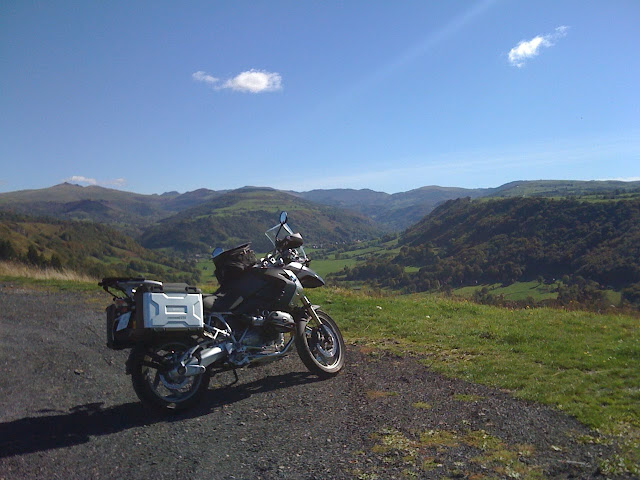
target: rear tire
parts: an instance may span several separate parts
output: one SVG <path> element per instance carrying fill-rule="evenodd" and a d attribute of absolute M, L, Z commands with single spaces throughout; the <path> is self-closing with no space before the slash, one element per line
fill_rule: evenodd
<path fill-rule="evenodd" d="M 184 410 L 193 406 L 199 402 L 207 391 L 210 380 L 210 375 L 208 371 L 194 376 L 182 376 L 171 372 L 178 358 L 188 349 L 195 345 L 195 341 L 190 338 L 163 341 L 150 346 L 138 346 L 132 351 L 130 364 L 133 388 L 141 402 L 146 406 L 166 412 L 174 412 Z"/>
<path fill-rule="evenodd" d="M 320 325 L 313 319 L 309 321 L 300 321 L 296 323 L 296 333 L 295 342 L 299 356 L 309 371 L 323 378 L 335 376 L 343 368 L 345 361 L 345 343 L 338 327 L 334 320 L 327 314 L 320 310 L 315 310 L 320 321 Z"/>

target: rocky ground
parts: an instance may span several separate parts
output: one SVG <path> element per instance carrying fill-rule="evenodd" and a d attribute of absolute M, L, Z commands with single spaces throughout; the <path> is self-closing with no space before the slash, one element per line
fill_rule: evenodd
<path fill-rule="evenodd" d="M 614 447 L 598 444 L 597 435 L 573 419 L 550 408 L 515 399 L 506 392 L 443 377 L 425 367 L 416 358 L 396 356 L 360 346 L 349 346 L 347 368 L 334 379 L 320 381 L 309 373 L 295 354 L 279 362 L 239 372 L 240 382 L 232 385 L 232 373 L 216 377 L 202 405 L 186 413 L 162 417 L 143 410 L 123 369 L 127 351 L 115 352 L 105 348 L 104 309 L 110 299 L 97 289 L 95 294 L 38 291 L 6 284 L 0 286 L 0 479 L 80 479 L 95 478 L 158 479 L 328 479 L 455 478 L 470 479 L 511 478 L 608 478 L 599 470 L 602 460 L 611 456 Z"/>

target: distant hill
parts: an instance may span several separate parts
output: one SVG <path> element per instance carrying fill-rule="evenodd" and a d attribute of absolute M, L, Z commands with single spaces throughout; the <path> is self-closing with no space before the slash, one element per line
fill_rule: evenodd
<path fill-rule="evenodd" d="M 405 192 L 390 194 L 367 189 L 359 190 L 348 189 L 316 190 L 292 193 L 314 202 L 346 208 L 362 213 L 396 231 L 403 230 L 418 222 L 445 201 L 461 198 L 497 197 L 501 198 L 520 197 L 556 197 L 622 194 L 626 192 L 640 192 L 640 182 L 601 181 L 541 180 L 534 181 L 514 181 L 496 188 L 484 188 L 470 189 L 451 187 L 427 186 Z"/>
<path fill-rule="evenodd" d="M 560 180 L 539 180 L 535 181 L 516 181 L 508 183 L 490 191 L 486 196 L 497 197 L 572 197 L 579 196 L 600 195 L 621 194 L 627 192 L 636 192 L 640 191 L 640 181 L 631 182 L 615 181 L 582 181 Z"/>
<path fill-rule="evenodd" d="M 501 197 L 557 197 L 595 195 L 619 195 L 630 192 L 640 192 L 640 182 L 539 180 L 535 181 L 514 181 L 496 188 L 482 189 L 470 189 L 450 187 L 427 186 L 405 192 L 391 194 L 365 189 L 359 190 L 345 189 L 314 190 L 306 192 L 283 192 L 314 203 L 347 209 L 362 214 L 391 230 L 400 231 L 418 222 L 444 201 L 458 198 Z M 181 194 L 177 192 L 166 192 L 160 195 L 145 195 L 95 186 L 83 187 L 67 183 L 63 183 L 49 188 L 0 193 L 0 210 L 32 215 L 41 215 L 70 220 L 88 220 L 110 224 L 132 235 L 139 235 L 143 229 L 162 219 L 172 216 L 184 210 L 204 204 L 232 192 L 228 190 L 216 191 L 203 188 Z"/>
<path fill-rule="evenodd" d="M 33 190 L 25 190 L 0 194 L 0 210 L 29 215 L 39 215 L 69 220 L 87 220 L 114 225 L 121 230 L 134 235 L 139 233 L 143 227 L 185 209 L 212 199 L 225 193 L 203 189 L 183 194 L 173 192 L 161 195 L 146 195 L 95 186 L 82 187 L 74 184 L 64 183 L 49 188 Z"/>
<path fill-rule="evenodd" d="M 487 194 L 490 190 L 486 189 L 468 189 L 433 186 L 428 186 L 405 192 L 390 194 L 366 189 L 362 190 L 341 189 L 327 190 L 315 190 L 295 194 L 313 202 L 342 207 L 357 211 L 388 227 L 393 230 L 401 230 L 417 222 L 430 212 L 440 203 L 447 200 L 464 197 L 476 198 Z"/>
<path fill-rule="evenodd" d="M 141 238 L 141 244 L 149 248 L 169 248 L 183 252 L 205 252 L 215 246 L 230 247 L 248 241 L 252 242 L 255 249 L 259 251 L 268 251 L 272 246 L 263 233 L 270 227 L 277 223 L 279 211 L 285 210 L 289 212 L 289 222 L 293 228 L 302 233 L 306 244 L 319 244 L 340 243 L 371 239 L 385 232 L 382 228 L 366 216 L 351 211 L 320 205 L 274 189 L 248 187 L 229 192 L 201 205 L 185 210 L 146 229 Z"/>
<path fill-rule="evenodd" d="M 203 188 L 177 195 L 169 194 L 162 194 L 167 196 L 171 195 L 171 198 L 163 204 L 163 209 L 167 212 L 178 212 L 204 203 L 214 199 L 228 192 L 228 190 L 220 191 L 215 191 Z"/>

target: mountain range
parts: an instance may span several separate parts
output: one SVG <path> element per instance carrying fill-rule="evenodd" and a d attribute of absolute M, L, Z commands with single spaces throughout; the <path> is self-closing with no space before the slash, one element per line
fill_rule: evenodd
<path fill-rule="evenodd" d="M 245 187 L 241 189 L 216 191 L 203 188 L 186 193 L 170 192 L 148 195 L 94 186 L 83 187 L 66 182 L 49 188 L 0 193 L 0 210 L 23 214 L 47 216 L 67 220 L 89 220 L 109 224 L 133 236 L 140 236 L 145 229 L 161 220 L 168 219 L 182 212 L 187 216 L 191 215 L 190 209 L 200 207 L 193 213 L 200 217 L 208 208 L 212 213 L 224 205 L 238 201 L 239 196 L 258 190 L 276 192 L 269 188 Z M 346 189 L 314 190 L 306 192 L 279 191 L 287 201 L 290 209 L 296 209 L 295 198 L 321 205 L 338 208 L 336 215 L 348 210 L 369 218 L 380 231 L 401 231 L 418 222 L 438 205 L 445 201 L 458 198 L 539 196 L 544 197 L 603 194 L 640 189 L 640 182 L 602 181 L 565 181 L 542 180 L 538 181 L 516 181 L 494 188 L 467 189 L 451 187 L 427 186 L 405 192 L 391 194 L 365 189 L 360 190 Z"/>
<path fill-rule="evenodd" d="M 621 288 L 637 282 L 637 269 L 621 278 L 622 264 L 637 265 L 635 211 L 640 193 L 640 182 L 517 181 L 492 189 L 470 189 L 430 186 L 394 194 L 367 190 L 338 189 L 290 192 L 264 187 L 246 187 L 234 190 L 216 191 L 203 188 L 187 193 L 170 192 L 146 195 L 94 186 L 83 187 L 66 183 L 43 189 L 0 193 L 0 259 L 13 259 L 42 266 L 60 266 L 78 269 L 96 276 L 120 274 L 154 276 L 195 281 L 200 277 L 194 255 L 207 253 L 214 246 L 229 248 L 250 240 L 258 253 L 272 248 L 263 232 L 276 223 L 280 211 L 287 210 L 292 227 L 303 233 L 307 245 L 340 249 L 343 244 L 380 239 L 385 234 L 398 232 L 403 251 L 397 258 L 381 259 L 380 265 L 368 264 L 354 268 L 351 277 L 367 276 L 374 267 L 378 281 L 420 290 L 437 285 L 452 285 L 480 279 L 510 281 L 534 275 L 553 276 L 575 274 Z M 583 237 L 592 243 L 579 252 L 569 249 L 582 244 Z M 419 274 L 406 276 L 405 267 L 421 269 Z M 619 207 L 607 211 L 613 198 Z M 477 239 L 491 225 L 487 238 Z M 592 235 L 599 231 L 602 242 Z M 555 203 L 539 203 L 546 198 Z"/>

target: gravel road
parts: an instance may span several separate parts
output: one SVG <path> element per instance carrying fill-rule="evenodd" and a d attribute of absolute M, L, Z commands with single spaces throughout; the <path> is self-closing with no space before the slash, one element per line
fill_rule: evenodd
<path fill-rule="evenodd" d="M 508 393 L 443 377 L 429 370 L 415 358 L 397 356 L 354 345 L 349 346 L 346 370 L 333 379 L 321 381 L 308 373 L 296 354 L 269 365 L 239 371 L 240 382 L 232 385 L 232 373 L 215 377 L 203 404 L 190 412 L 166 417 L 154 415 L 142 408 L 123 369 L 127 353 L 107 350 L 104 337 L 104 310 L 110 299 L 96 288 L 96 294 L 35 290 L 4 283 L 0 289 L 0 479 L 46 479 L 276 479 L 507 478 L 605 478 L 599 471 L 600 460 L 611 455 L 613 447 L 584 441 L 585 435 L 595 435 L 575 420 L 552 409 L 512 398 Z"/>

